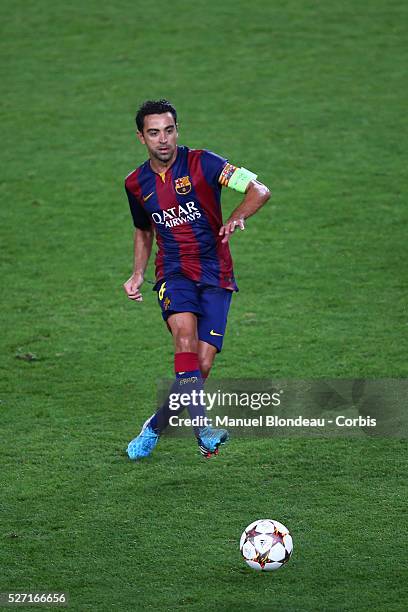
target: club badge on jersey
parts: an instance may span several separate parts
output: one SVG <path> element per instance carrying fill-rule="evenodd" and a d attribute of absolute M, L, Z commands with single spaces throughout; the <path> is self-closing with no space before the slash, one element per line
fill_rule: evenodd
<path fill-rule="evenodd" d="M 185 176 L 180 178 L 179 178 L 174 181 L 176 193 L 180 195 L 185 195 L 191 192 L 192 186 L 189 176 Z"/>

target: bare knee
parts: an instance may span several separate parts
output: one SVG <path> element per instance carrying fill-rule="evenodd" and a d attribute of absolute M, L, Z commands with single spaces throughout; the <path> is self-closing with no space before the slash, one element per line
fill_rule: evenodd
<path fill-rule="evenodd" d="M 194 334 L 186 333 L 182 331 L 179 331 L 175 334 L 173 334 L 175 349 L 175 353 L 186 352 L 192 352 L 197 353 L 197 338 Z"/>
<path fill-rule="evenodd" d="M 185 352 L 192 352 L 197 353 L 198 349 L 198 342 L 196 316 L 191 313 L 178 313 L 169 317 L 168 322 L 173 338 L 175 351 L 176 353 Z"/>

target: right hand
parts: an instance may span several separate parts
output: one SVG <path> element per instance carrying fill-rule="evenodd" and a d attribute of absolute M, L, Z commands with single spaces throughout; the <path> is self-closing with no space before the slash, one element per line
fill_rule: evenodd
<path fill-rule="evenodd" d="M 235 219 L 229 220 L 220 228 L 219 232 L 219 236 L 224 236 L 221 242 L 224 243 L 228 242 L 231 235 L 235 230 L 237 226 L 243 231 L 245 228 L 244 218 Z"/>
<path fill-rule="evenodd" d="M 129 299 L 136 301 L 143 301 L 142 295 L 139 289 L 143 283 L 144 279 L 143 275 L 139 273 L 133 275 L 122 285 Z"/>

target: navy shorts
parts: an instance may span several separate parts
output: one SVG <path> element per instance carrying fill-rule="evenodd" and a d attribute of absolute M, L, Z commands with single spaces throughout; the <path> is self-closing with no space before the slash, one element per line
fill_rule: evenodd
<path fill-rule="evenodd" d="M 174 313 L 191 312 L 197 316 L 197 326 L 199 340 L 204 341 L 216 347 L 217 353 L 221 351 L 227 323 L 227 318 L 233 292 L 229 290 L 196 282 L 182 275 L 174 275 L 157 283 L 156 288 L 158 297 L 158 301 L 162 311 L 162 318 L 167 322 L 168 317 Z"/>

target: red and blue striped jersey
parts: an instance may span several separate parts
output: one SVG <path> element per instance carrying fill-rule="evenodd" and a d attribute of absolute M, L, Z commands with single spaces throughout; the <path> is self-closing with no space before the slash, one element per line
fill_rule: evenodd
<path fill-rule="evenodd" d="M 228 242 L 223 244 L 218 234 L 222 223 L 220 174 L 227 163 L 226 159 L 206 150 L 195 150 L 182 146 L 177 149 L 177 156 L 171 167 L 164 174 L 158 174 L 153 171 L 148 160 L 128 175 L 125 181 L 125 187 L 135 227 L 144 230 L 154 226 L 158 250 L 155 261 L 157 283 L 172 274 L 181 274 L 195 281 L 232 290 L 237 290 L 233 270 L 233 265 Z"/>

